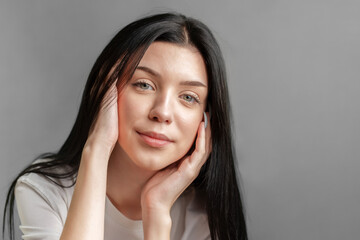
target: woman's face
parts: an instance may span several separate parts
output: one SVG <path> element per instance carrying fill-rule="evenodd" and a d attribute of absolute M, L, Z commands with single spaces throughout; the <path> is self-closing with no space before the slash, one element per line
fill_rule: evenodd
<path fill-rule="evenodd" d="M 200 122 L 202 121 L 207 99 L 208 83 L 205 64 L 201 55 L 195 47 L 184 46 L 163 42 L 154 42 L 150 46 L 141 60 L 132 77 L 119 94 L 118 101 L 119 127 L 119 136 L 118 141 L 123 150 L 136 165 L 147 170 L 159 170 L 182 158 L 189 150 L 195 139 Z"/>

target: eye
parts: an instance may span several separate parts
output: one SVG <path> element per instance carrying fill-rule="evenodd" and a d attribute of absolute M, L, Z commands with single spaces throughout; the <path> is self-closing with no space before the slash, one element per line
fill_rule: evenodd
<path fill-rule="evenodd" d="M 189 103 L 199 103 L 200 101 L 200 99 L 196 96 L 194 96 L 189 94 L 185 94 L 181 96 L 181 100 L 182 99 Z"/>
<path fill-rule="evenodd" d="M 154 88 L 148 83 L 144 81 L 139 81 L 133 84 L 133 85 L 141 89 L 142 90 L 154 90 Z"/>

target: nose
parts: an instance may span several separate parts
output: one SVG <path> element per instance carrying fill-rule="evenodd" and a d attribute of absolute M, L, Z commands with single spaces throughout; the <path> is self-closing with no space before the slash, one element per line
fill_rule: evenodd
<path fill-rule="evenodd" d="M 149 119 L 159 122 L 164 123 L 170 124 L 173 120 L 173 110 L 171 106 L 171 97 L 169 93 L 165 93 L 160 95 L 158 95 L 154 100 L 154 102 L 151 109 L 149 113 Z"/>

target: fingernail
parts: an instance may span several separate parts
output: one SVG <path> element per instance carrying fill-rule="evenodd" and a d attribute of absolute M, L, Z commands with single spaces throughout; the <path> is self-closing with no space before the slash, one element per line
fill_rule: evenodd
<path fill-rule="evenodd" d="M 208 122 L 206 113 L 204 111 L 203 115 L 204 113 L 204 119 L 205 129 L 207 126 Z"/>

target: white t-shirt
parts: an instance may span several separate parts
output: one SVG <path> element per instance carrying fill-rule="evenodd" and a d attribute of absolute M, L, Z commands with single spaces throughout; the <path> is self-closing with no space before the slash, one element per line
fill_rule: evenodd
<path fill-rule="evenodd" d="M 59 240 L 66 219 L 67 213 L 70 205 L 74 187 L 67 188 L 63 188 L 57 185 L 53 182 L 38 174 L 31 173 L 23 176 L 18 180 L 15 189 L 15 197 L 19 216 L 21 224 L 20 228 L 23 234 L 22 238 L 25 240 Z M 206 213 L 197 200 L 195 190 L 189 190 L 181 195 L 174 204 L 171 210 L 172 225 L 171 232 L 171 239 L 178 240 L 192 239 L 197 240 L 210 239 L 210 233 Z M 132 240 L 143 239 L 143 228 L 141 220 L 132 220 L 125 217 L 112 203 L 106 196 L 105 213 L 105 227 L 104 240 Z M 71 184 L 70 180 L 56 180 L 67 186 Z"/>

